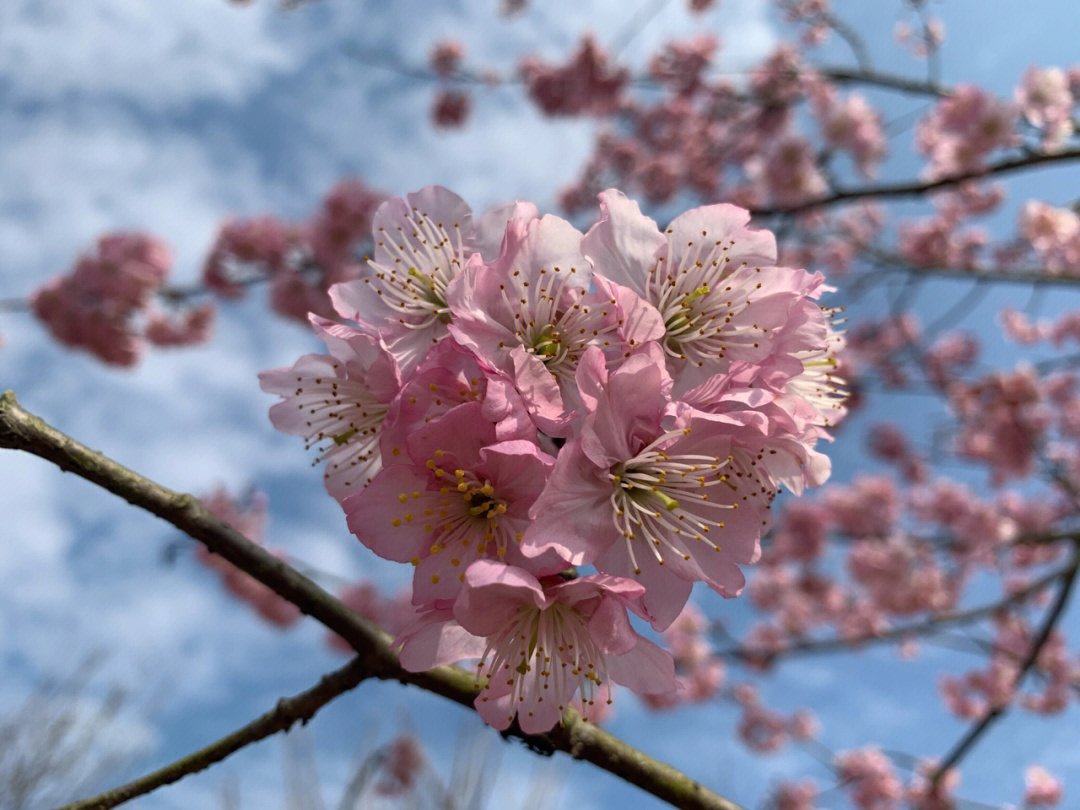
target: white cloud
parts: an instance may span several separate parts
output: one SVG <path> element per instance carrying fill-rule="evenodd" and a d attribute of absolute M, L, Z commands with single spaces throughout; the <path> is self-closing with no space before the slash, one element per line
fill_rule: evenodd
<path fill-rule="evenodd" d="M 244 10 L 221 0 L 156 0 L 152 4 L 130 0 L 94 0 L 88 3 L 65 0 L 8 0 L 0 11 L 0 72 L 9 83 L 12 100 L 33 104 L 90 95 L 118 97 L 151 111 L 177 104 L 209 99 L 236 100 L 258 88 L 267 78 L 294 65 L 296 59 L 273 38 L 269 30 L 273 12 L 265 3 Z"/>

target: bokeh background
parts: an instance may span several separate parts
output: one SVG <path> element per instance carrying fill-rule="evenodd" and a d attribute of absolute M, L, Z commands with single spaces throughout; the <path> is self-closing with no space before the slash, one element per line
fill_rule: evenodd
<path fill-rule="evenodd" d="M 427 122 L 433 87 L 383 65 L 422 63 L 434 42 L 451 35 L 467 44 L 472 63 L 510 68 L 528 51 L 560 59 L 588 29 L 603 43 L 623 42 L 623 57 L 634 64 L 671 37 L 707 28 L 721 37 L 720 69 L 737 73 L 769 53 L 783 32 L 765 0 L 724 0 L 703 18 L 689 18 L 683 2 L 668 2 L 641 31 L 626 31 L 630 0 L 539 0 L 513 19 L 496 16 L 496 0 L 321 0 L 286 13 L 268 0 L 237 7 L 220 0 L 0 0 L 0 297 L 21 296 L 60 271 L 104 230 L 145 229 L 162 235 L 177 251 L 179 282 L 197 280 L 205 252 L 224 216 L 269 212 L 301 220 L 340 177 L 358 176 L 393 195 L 438 182 L 460 193 L 478 210 L 513 198 L 530 199 L 548 211 L 592 150 L 593 124 L 545 120 L 514 86 L 476 90 L 474 112 L 464 129 L 438 132 Z M 100 656 L 93 685 L 82 697 L 89 717 L 112 686 L 124 690 L 125 707 L 98 743 L 123 762 L 102 778 L 110 785 L 214 740 L 341 663 L 312 621 L 283 632 L 269 627 L 225 593 L 169 527 L 37 459 L 0 454 L 0 706 L 13 707 L 49 677 L 74 671 L 90 656 Z M 270 539 L 304 561 L 349 580 L 370 576 L 389 592 L 405 583 L 397 566 L 380 563 L 351 538 L 299 441 L 271 429 L 255 375 L 264 368 L 285 365 L 319 345 L 304 328 L 269 314 L 261 293 L 222 308 L 214 341 L 204 347 L 154 352 L 134 370 L 114 370 L 56 345 L 28 315 L 0 313 L 0 388 L 14 388 L 25 405 L 91 446 L 173 488 L 202 493 L 220 483 L 237 492 L 252 484 L 270 495 Z M 859 655 L 799 660 L 779 667 L 762 686 L 767 701 L 786 711 L 809 705 L 820 715 L 827 745 L 838 750 L 875 741 L 894 751 L 945 751 L 966 726 L 943 714 L 930 672 L 950 654 L 928 649 L 921 661 L 903 662 L 890 647 Z M 948 26 L 941 73 L 947 82 L 973 80 L 1006 96 L 1029 64 L 1070 64 L 1079 58 L 1080 8 L 1071 0 L 1016 3 L 952 0 L 933 4 Z M 653 715 L 624 695 L 610 730 L 751 808 L 778 778 L 828 777 L 813 756 L 793 746 L 772 757 L 751 757 L 734 738 L 737 711 L 722 703 Z M 415 731 L 439 761 L 448 761 L 463 734 L 483 733 L 472 714 L 401 686 L 371 683 L 325 709 L 307 732 L 328 802 L 348 777 L 358 755 L 406 729 Z M 1065 778 L 1080 776 L 1080 716 L 1075 708 L 1051 723 L 1010 715 L 966 763 L 963 795 L 995 804 L 1019 795 L 1022 767 L 1038 761 Z M 277 738 L 133 804 L 146 810 L 219 807 L 223 789 L 236 790 L 243 808 L 281 807 L 290 777 Z M 941 414 L 919 397 L 874 394 L 866 414 L 844 428 L 833 452 L 837 482 L 868 466 L 860 445 L 866 420 L 890 419 L 926 429 Z M 564 807 L 647 809 L 657 802 L 586 766 L 561 760 L 538 764 L 560 787 Z M 836 2 L 836 12 L 865 35 L 880 67 L 919 76 L 925 68 L 890 42 L 900 2 Z M 1006 357 L 993 314 L 1003 301 L 1029 302 L 1027 289 L 994 290 L 963 318 L 997 357 Z M 539 767 L 533 754 L 506 746 L 493 806 L 513 806 Z M 1018 198 L 1036 188 L 1046 200 L 1076 194 L 1077 168 L 1027 176 L 1013 186 Z M 735 631 L 749 623 L 745 606 L 696 591 L 696 602 Z M 918 290 L 928 321 L 966 288 L 941 280 Z M 925 102 L 892 96 L 885 114 L 914 121 Z M 1037 302 L 1045 315 L 1080 302 L 1064 295 Z M 884 292 L 864 296 L 857 305 L 865 313 L 889 306 Z M 885 165 L 886 178 L 917 170 L 901 156 Z M 825 61 L 843 65 L 850 57 L 838 43 L 824 48 Z M 839 792 L 820 805 L 843 806 Z"/>

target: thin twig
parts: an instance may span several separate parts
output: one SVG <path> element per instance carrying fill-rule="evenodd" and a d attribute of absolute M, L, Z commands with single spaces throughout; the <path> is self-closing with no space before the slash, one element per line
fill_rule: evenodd
<path fill-rule="evenodd" d="M 29 299 L 21 298 L 6 298 L 0 300 L 0 312 L 26 312 L 30 310 Z"/>
<path fill-rule="evenodd" d="M 872 61 L 868 50 L 862 38 L 852 26 L 842 19 L 826 11 L 821 13 L 820 18 L 830 28 L 849 46 L 859 67 L 859 72 L 865 74 L 872 73 Z"/>
<path fill-rule="evenodd" d="M 477 693 L 474 675 L 454 667 L 440 667 L 421 673 L 408 672 L 401 665 L 387 635 L 349 609 L 331 594 L 211 514 L 195 496 L 172 491 L 88 448 L 20 407 L 13 392 L 9 391 L 0 396 L 0 447 L 24 451 L 38 456 L 121 497 L 133 505 L 161 517 L 266 586 L 348 642 L 365 662 L 370 677 L 414 685 L 472 709 Z M 714 793 L 671 766 L 654 759 L 568 710 L 560 724 L 545 734 L 525 734 L 515 724 L 503 734 L 523 741 L 533 750 L 547 755 L 559 751 L 589 762 L 683 810 L 741 810 L 737 804 Z"/>
<path fill-rule="evenodd" d="M 240 749 L 280 732 L 288 731 L 296 722 L 307 723 L 319 709 L 340 695 L 356 687 L 369 676 L 367 661 L 357 657 L 344 667 L 325 676 L 314 687 L 289 698 L 280 699 L 272 710 L 210 745 L 129 783 L 95 797 L 64 806 L 61 810 L 108 810 L 164 786 L 178 781 L 186 776 L 203 770 L 223 760 Z"/>
<path fill-rule="evenodd" d="M 743 660 L 774 660 L 798 655 L 840 651 L 852 651 L 863 645 L 894 641 L 917 636 L 931 634 L 945 626 L 968 623 L 988 617 L 1017 605 L 1044 590 L 1058 580 L 1073 572 L 1072 564 L 1062 569 L 1057 569 L 1001 600 L 967 610 L 929 618 L 923 621 L 853 638 L 836 637 L 821 639 L 803 639 L 791 641 L 782 650 L 756 649 L 752 647 L 738 646 L 719 651 L 717 655 L 724 658 Z"/>
<path fill-rule="evenodd" d="M 1028 654 L 1020 664 L 1012 682 L 1012 688 L 1016 689 L 1020 686 L 1025 677 L 1035 664 L 1065 608 L 1080 569 L 1080 540 L 1075 540 L 1079 548 L 1074 551 L 1072 561 L 1064 574 L 1064 581 L 1056 599 L 1046 616 Z M 978 721 L 969 730 L 940 762 L 930 778 L 930 786 L 936 786 L 948 770 L 958 764 L 986 732 L 1007 710 L 1008 704 L 994 706 Z"/>

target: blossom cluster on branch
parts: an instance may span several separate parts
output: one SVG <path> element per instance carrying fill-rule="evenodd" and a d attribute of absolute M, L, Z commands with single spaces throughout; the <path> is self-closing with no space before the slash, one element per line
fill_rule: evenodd
<path fill-rule="evenodd" d="M 413 565 L 415 618 L 399 636 L 404 666 L 414 670 L 474 658 L 484 687 L 476 706 L 490 724 L 504 729 L 515 717 L 527 733 L 554 726 L 577 693 L 588 715 L 597 692 L 613 680 L 643 694 L 669 693 L 675 687 L 673 658 L 632 628 L 629 613 L 664 631 L 679 616 L 698 580 L 730 598 L 743 589 L 741 566 L 757 561 L 773 498 L 782 486 L 797 492 L 825 481 L 830 463 L 814 446 L 843 414 L 843 393 L 832 371 L 842 341 L 819 302 L 822 276 L 778 265 L 773 234 L 749 228 L 747 211 L 727 204 L 696 208 L 674 219 L 664 233 L 619 191 L 602 193 L 600 221 L 584 235 L 567 222 L 519 202 L 475 218 L 463 200 L 439 186 L 383 202 L 373 216 L 374 254 L 366 275 L 330 288 L 338 320 L 312 313 L 311 323 L 330 351 L 260 375 L 263 388 L 283 398 L 270 412 L 277 428 L 303 436 L 325 461 L 326 490 L 341 503 L 352 532 L 379 557 Z"/>

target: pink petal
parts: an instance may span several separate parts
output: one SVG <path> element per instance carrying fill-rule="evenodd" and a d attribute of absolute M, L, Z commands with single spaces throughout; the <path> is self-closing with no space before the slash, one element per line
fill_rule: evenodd
<path fill-rule="evenodd" d="M 600 604 L 588 622 L 588 630 L 606 654 L 621 655 L 633 648 L 638 638 L 630 623 L 624 602 L 610 596 L 601 597 Z"/>
<path fill-rule="evenodd" d="M 584 455 L 578 441 L 573 440 L 560 451 L 547 486 L 530 511 L 534 523 L 526 532 L 521 545 L 522 552 L 531 557 L 552 549 L 572 565 L 589 564 L 619 536 L 612 521 L 610 504 L 611 484 L 597 479 L 595 467 Z"/>
<path fill-rule="evenodd" d="M 644 297 L 646 280 L 656 262 L 657 256 L 667 241 L 653 220 L 643 215 L 636 201 L 631 200 L 619 191 L 612 189 L 600 193 L 601 220 L 582 238 L 581 250 L 591 261 L 597 273 L 616 283 Z"/>
<path fill-rule="evenodd" d="M 629 652 L 608 660 L 608 673 L 615 682 L 625 686 L 639 694 L 661 694 L 674 691 L 676 687 L 673 659 L 669 653 L 650 641 L 639 636 L 636 644 Z"/>
<path fill-rule="evenodd" d="M 411 465 L 393 465 L 380 471 L 364 490 L 346 498 L 342 504 L 350 531 L 366 546 L 382 558 L 400 562 L 407 562 L 420 556 L 426 549 L 430 541 L 430 532 L 425 530 L 424 508 L 437 508 L 439 494 L 427 490 L 428 478 Z"/>
<path fill-rule="evenodd" d="M 523 604 L 530 604 L 541 610 L 546 603 L 543 590 L 538 581 L 526 571 L 490 560 L 477 560 L 466 570 L 464 587 L 454 603 L 454 614 L 460 624 L 479 636 L 488 636 L 502 629 L 514 616 Z"/>
<path fill-rule="evenodd" d="M 470 634 L 454 621 L 451 607 L 419 611 L 416 618 L 396 637 L 395 644 L 401 646 L 399 658 L 403 667 L 410 672 L 423 672 L 438 666 L 451 664 L 463 660 L 481 657 L 485 646 L 485 640 Z"/>

